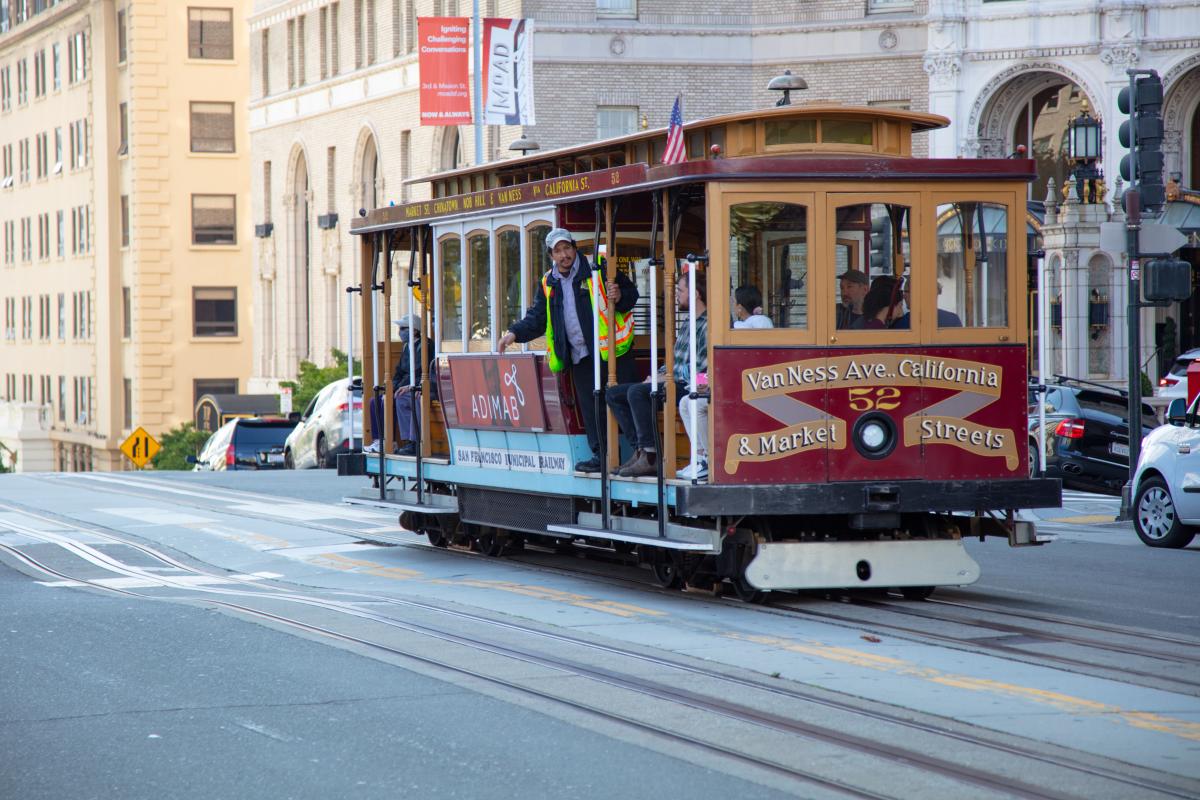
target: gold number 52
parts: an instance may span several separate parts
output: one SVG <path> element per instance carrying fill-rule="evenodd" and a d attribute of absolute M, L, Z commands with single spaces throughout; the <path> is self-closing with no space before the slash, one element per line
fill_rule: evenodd
<path fill-rule="evenodd" d="M 897 387 L 880 387 L 878 388 L 850 388 L 849 393 L 850 399 L 849 404 L 851 409 L 857 411 L 866 411 L 874 409 L 883 410 L 895 410 L 900 404 L 899 400 L 901 393 Z"/>

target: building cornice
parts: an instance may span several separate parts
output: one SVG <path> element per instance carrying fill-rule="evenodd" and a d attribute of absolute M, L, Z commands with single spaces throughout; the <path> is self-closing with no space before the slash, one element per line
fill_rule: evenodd
<path fill-rule="evenodd" d="M 90 0 L 66 0 L 57 6 L 42 12 L 29 21 L 20 24 L 0 36 L 0 52 L 3 52 L 23 41 L 30 39 L 60 23 L 66 18 L 78 12 L 86 12 Z"/>

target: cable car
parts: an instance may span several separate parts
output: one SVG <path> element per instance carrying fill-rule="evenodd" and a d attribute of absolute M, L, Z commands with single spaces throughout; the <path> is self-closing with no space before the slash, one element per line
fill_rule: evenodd
<path fill-rule="evenodd" d="M 414 407 L 413 455 L 399 455 L 394 414 L 382 414 L 363 440 L 383 439 L 378 454 L 344 456 L 342 471 L 372 476 L 370 495 L 400 511 L 402 525 L 436 545 L 465 544 L 495 556 L 523 545 L 585 543 L 634 554 L 663 586 L 724 584 L 749 601 L 775 590 L 885 587 L 923 598 L 936 586 L 970 584 L 980 571 L 962 544 L 965 536 L 1005 537 L 1013 547 L 1039 544 L 1033 525 L 1016 518 L 1021 509 L 1061 505 L 1059 482 L 1030 477 L 1027 426 L 1026 255 L 1021 223 L 1035 163 L 1026 159 L 935 159 L 913 156 L 913 136 L 948 125 L 943 116 L 899 110 L 813 103 L 730 114 L 685 125 L 685 161 L 663 164 L 668 130 L 656 130 L 429 176 L 431 199 L 373 210 L 351 225 L 360 238 L 364 375 L 373 377 L 381 408 L 394 408 L 390 372 L 399 354 L 391 318 L 412 311 L 419 318 L 427 368 L 408 375 Z M 614 475 L 636 443 L 612 413 L 620 358 L 595 360 L 594 386 L 574 387 L 571 370 L 554 371 L 544 336 L 502 351 L 504 332 L 545 300 L 544 276 L 554 269 L 545 243 L 551 229 L 567 229 L 592 268 L 637 288 L 627 352 L 639 382 L 663 368 L 670 379 L 652 382 L 654 474 Z M 609 319 L 605 352 L 618 353 L 619 301 L 595 290 L 592 339 Z M 592 453 L 584 429 L 587 402 L 594 402 L 603 470 L 576 472 Z"/>

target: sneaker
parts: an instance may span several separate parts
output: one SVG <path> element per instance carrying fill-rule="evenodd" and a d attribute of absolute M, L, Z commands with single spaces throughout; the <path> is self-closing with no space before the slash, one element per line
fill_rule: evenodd
<path fill-rule="evenodd" d="M 379 439 L 375 439 L 363 448 L 362 452 L 367 453 L 378 453 L 380 448 L 380 444 L 381 444 Z"/>
<path fill-rule="evenodd" d="M 575 463 L 575 471 L 586 473 L 597 473 L 601 472 L 601 465 L 599 459 L 594 456 L 589 459 Z"/>
<path fill-rule="evenodd" d="M 701 461 L 697 463 L 693 462 L 677 472 L 677 477 L 684 480 L 702 480 L 707 478 L 708 474 L 707 462 Z"/>
<path fill-rule="evenodd" d="M 414 443 L 410 442 L 400 447 L 398 451 L 398 455 L 405 456 L 416 456 L 416 448 Z"/>

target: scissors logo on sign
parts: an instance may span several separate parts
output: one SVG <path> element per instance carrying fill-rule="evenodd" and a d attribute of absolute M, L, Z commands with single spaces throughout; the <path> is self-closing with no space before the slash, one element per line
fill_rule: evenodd
<path fill-rule="evenodd" d="M 513 363 L 509 372 L 503 375 L 504 385 L 514 388 L 517 401 L 521 406 L 525 406 L 525 397 L 523 392 L 517 379 L 517 373 L 518 369 L 517 364 Z"/>

